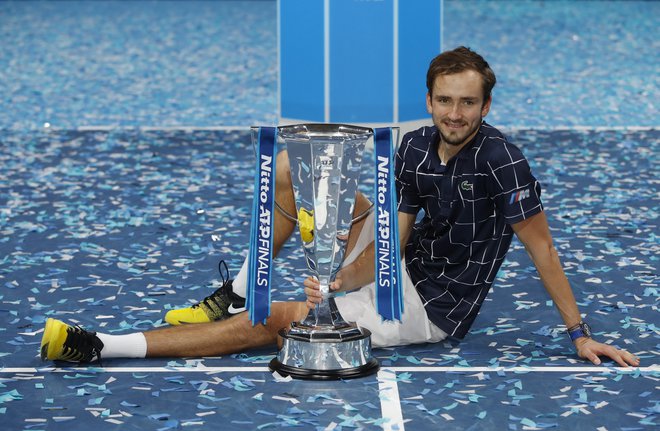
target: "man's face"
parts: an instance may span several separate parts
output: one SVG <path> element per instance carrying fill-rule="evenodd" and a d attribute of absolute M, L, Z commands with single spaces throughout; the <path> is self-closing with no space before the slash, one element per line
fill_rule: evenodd
<path fill-rule="evenodd" d="M 446 144 L 460 146 L 473 138 L 481 124 L 482 118 L 486 116 L 489 111 L 491 102 L 490 98 L 484 104 L 483 95 L 483 81 L 481 75 L 475 71 L 468 70 L 459 73 L 448 75 L 440 75 L 435 78 L 432 95 L 427 94 L 427 109 L 433 120 L 434 125 L 439 129 L 442 139 Z"/>

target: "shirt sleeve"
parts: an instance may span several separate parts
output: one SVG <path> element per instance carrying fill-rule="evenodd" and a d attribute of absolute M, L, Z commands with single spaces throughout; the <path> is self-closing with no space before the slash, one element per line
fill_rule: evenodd
<path fill-rule="evenodd" d="M 527 160 L 519 149 L 515 146 L 503 141 L 500 148 L 487 160 L 491 179 L 490 183 L 491 193 L 497 209 L 504 217 L 508 224 L 514 224 L 524 220 L 542 211 L 543 207 L 540 197 L 541 193 L 541 186 L 532 173 Z"/>
<path fill-rule="evenodd" d="M 395 180 L 398 202 L 398 210 L 410 214 L 416 214 L 421 207 L 422 203 L 417 185 L 416 176 L 416 164 L 412 159 L 415 152 L 411 144 L 413 138 L 411 134 L 406 134 L 403 139 L 396 154 L 395 167 Z"/>

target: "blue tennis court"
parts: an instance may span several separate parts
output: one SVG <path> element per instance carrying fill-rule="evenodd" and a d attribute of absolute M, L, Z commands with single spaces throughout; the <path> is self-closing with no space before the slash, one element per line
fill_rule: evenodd
<path fill-rule="evenodd" d="M 653 2 L 472 2 L 444 1 L 444 47 L 466 44 L 490 57 L 499 81 L 489 122 L 503 128 L 510 140 L 522 148 L 543 188 L 543 198 L 556 245 L 580 306 L 599 340 L 627 349 L 642 359 L 640 368 L 621 369 L 608 362 L 598 367 L 578 359 L 522 245 L 515 240 L 478 320 L 465 340 L 374 350 L 382 368 L 377 375 L 354 380 L 323 382 L 282 379 L 267 370 L 276 349 L 258 349 L 224 357 L 138 360 L 110 359 L 88 367 L 60 367 L 40 361 L 37 350 L 46 318 L 54 317 L 113 334 L 160 327 L 166 310 L 201 299 L 219 285 L 217 262 L 224 258 L 235 275 L 247 253 L 254 159 L 248 126 L 277 122 L 275 1 L 215 2 L 8 2 L 0 4 L 0 29 L 2 33 L 0 102 L 0 418 L 8 430 L 147 429 L 270 429 L 288 427 L 321 430 L 375 429 L 398 430 L 533 430 L 537 429 L 616 430 L 655 429 L 659 422 L 658 227 L 660 130 L 658 122 L 657 20 L 660 4 Z M 294 238 L 284 249 L 284 258 L 276 260 L 276 300 L 301 299 L 305 266 L 301 248 Z M 489 24 L 479 28 L 467 25 L 475 19 Z"/>

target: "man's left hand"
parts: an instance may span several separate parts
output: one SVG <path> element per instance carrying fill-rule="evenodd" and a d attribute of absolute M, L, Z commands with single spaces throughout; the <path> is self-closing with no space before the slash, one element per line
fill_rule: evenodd
<path fill-rule="evenodd" d="M 639 366 L 640 362 L 638 358 L 632 354 L 624 350 L 620 350 L 612 346 L 598 342 L 590 338 L 582 337 L 575 340 L 575 344 L 577 351 L 579 357 L 589 360 L 596 365 L 600 365 L 601 363 L 599 356 L 605 356 L 610 358 L 623 367 L 635 366 Z"/>

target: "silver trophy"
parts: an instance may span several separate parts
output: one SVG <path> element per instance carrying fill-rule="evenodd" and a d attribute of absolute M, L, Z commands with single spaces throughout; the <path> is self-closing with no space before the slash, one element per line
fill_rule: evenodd
<path fill-rule="evenodd" d="M 353 218 L 354 209 L 362 156 L 365 145 L 373 135 L 372 128 L 332 124 L 303 124 L 278 128 L 278 139 L 285 143 L 288 152 L 297 213 L 297 220 L 307 265 L 320 282 L 323 300 L 303 321 L 292 323 L 291 328 L 279 331 L 283 344 L 277 356 L 270 362 L 269 369 L 295 378 L 328 380 L 360 377 L 376 372 L 379 367 L 378 362 L 371 354 L 370 332 L 344 320 L 336 306 L 333 293 L 328 289 L 343 261 L 351 224 L 369 213 Z"/>

